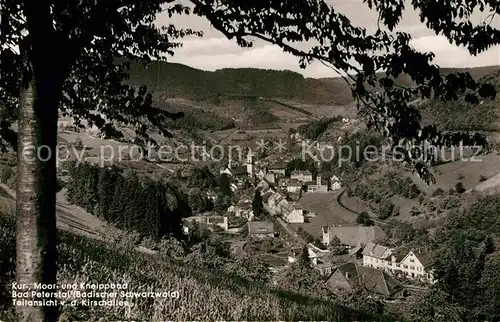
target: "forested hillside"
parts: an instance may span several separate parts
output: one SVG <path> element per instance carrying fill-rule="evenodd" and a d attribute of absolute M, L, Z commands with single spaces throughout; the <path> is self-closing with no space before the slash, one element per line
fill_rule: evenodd
<path fill-rule="evenodd" d="M 169 122 L 168 126 L 173 129 L 203 130 L 216 131 L 236 127 L 257 127 L 282 122 L 280 113 L 276 114 L 276 104 L 282 104 L 286 101 L 292 109 L 302 104 L 308 104 L 302 116 L 307 118 L 314 110 L 316 105 L 332 107 L 332 115 L 337 114 L 334 109 L 339 106 L 344 106 L 353 103 L 350 87 L 339 77 L 316 79 L 303 77 L 301 74 L 289 71 L 268 70 L 251 68 L 227 68 L 214 71 L 204 71 L 180 64 L 161 62 L 153 62 L 146 66 L 140 62 L 132 62 L 128 84 L 148 86 L 158 101 L 168 109 L 184 111 L 186 115 L 185 119 Z M 428 101 L 422 107 L 424 122 L 434 123 L 447 130 L 495 130 L 500 126 L 493 121 L 497 118 L 495 107 L 499 104 L 498 100 L 475 105 L 467 103 L 462 98 L 454 102 Z M 443 68 L 441 73 L 446 74 L 453 72 L 469 72 L 473 78 L 499 83 L 498 65 L 473 68 Z M 413 82 L 406 76 L 401 76 L 396 80 L 396 84 L 412 87 Z M 179 99 L 188 102 L 180 107 L 169 100 Z M 267 100 L 257 100 L 261 98 L 277 100 L 275 104 Z M 280 106 L 286 110 L 291 111 L 288 107 Z"/>
<path fill-rule="evenodd" d="M 77 166 L 69 166 L 71 179 L 67 186 L 68 199 L 73 203 L 81 207 L 87 211 L 120 228 L 129 231 L 135 231 L 143 236 L 148 236 L 156 240 L 166 235 L 180 236 L 182 232 L 181 218 L 190 215 L 190 210 L 185 200 L 187 199 L 178 188 L 146 178 L 140 178 L 134 173 L 125 174 L 115 167 L 105 168 L 84 163 Z"/>
<path fill-rule="evenodd" d="M 428 123 L 437 124 L 442 130 L 469 130 L 492 131 L 500 131 L 500 125 L 499 119 L 500 115 L 500 95 L 497 95 L 495 100 L 485 100 L 478 102 L 480 104 L 472 104 L 466 101 L 464 97 L 460 97 L 455 101 L 450 101 L 446 102 L 438 100 L 432 100 L 424 103 L 421 107 L 424 120 Z M 483 82 L 495 85 L 497 91 L 500 90 L 500 68 L 478 78 Z M 479 73 L 473 73 L 473 75 L 479 75 Z"/>
<path fill-rule="evenodd" d="M 145 68 L 143 64 L 139 62 L 131 63 L 131 73 L 130 84 L 142 84 L 148 86 L 155 92 L 163 93 L 167 97 L 179 97 L 194 100 L 206 100 L 215 101 L 221 97 L 237 95 L 246 95 L 256 97 L 285 98 L 312 103 L 325 104 L 347 104 L 351 99 L 350 91 L 346 92 L 347 86 L 341 82 L 323 82 L 316 79 L 304 78 L 301 74 L 290 71 L 267 70 L 250 68 L 241 68 L 237 69 L 227 68 L 214 71 L 203 71 L 180 64 L 160 62 L 160 63 L 153 62 Z"/>

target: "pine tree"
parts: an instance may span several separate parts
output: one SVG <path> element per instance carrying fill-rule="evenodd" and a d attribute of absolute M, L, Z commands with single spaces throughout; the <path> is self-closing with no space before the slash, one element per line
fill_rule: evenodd
<path fill-rule="evenodd" d="M 312 266 L 312 262 L 309 256 L 309 253 L 307 245 L 304 245 L 300 254 L 297 262 L 299 267 L 303 269 L 310 269 Z"/>
<path fill-rule="evenodd" d="M 219 188 L 220 194 L 222 194 L 224 196 L 232 196 L 232 191 L 230 187 L 230 182 L 229 178 L 226 174 L 222 173 L 219 179 Z"/>
<path fill-rule="evenodd" d="M 255 194 L 252 203 L 252 209 L 254 216 L 258 217 L 262 215 L 264 207 L 263 204 L 263 200 L 260 191 L 260 189 L 255 190 Z"/>
<path fill-rule="evenodd" d="M 113 203 L 114 191 L 117 184 L 119 174 L 116 169 L 117 168 L 113 167 L 109 169 L 107 168 L 101 169 L 99 174 L 97 190 L 98 200 L 99 213 L 100 217 L 108 221 L 110 220 L 111 216 L 110 211 Z"/>

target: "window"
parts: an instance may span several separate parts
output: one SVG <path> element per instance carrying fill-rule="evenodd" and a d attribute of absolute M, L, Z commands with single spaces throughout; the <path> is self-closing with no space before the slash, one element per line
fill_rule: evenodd
<path fill-rule="evenodd" d="M 396 264 L 396 267 L 400 268 L 402 266 L 400 264 Z"/>
<path fill-rule="evenodd" d="M 413 263 L 416 261 L 414 259 L 410 259 L 410 262 Z"/>
<path fill-rule="evenodd" d="M 410 268 L 409 266 L 410 270 L 414 270 L 414 266 L 410 266 Z"/>
<path fill-rule="evenodd" d="M 406 270 L 408 267 L 408 265 L 403 265 L 403 266 Z"/>

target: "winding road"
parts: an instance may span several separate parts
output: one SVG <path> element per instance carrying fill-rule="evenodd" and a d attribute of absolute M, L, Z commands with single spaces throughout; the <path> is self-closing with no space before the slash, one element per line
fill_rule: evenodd
<path fill-rule="evenodd" d="M 341 193 L 337 196 L 336 200 L 339 206 L 348 211 L 352 213 L 357 216 L 359 215 L 359 213 L 349 208 L 343 204 L 341 200 L 346 191 L 344 188 Z M 370 217 L 372 221 L 381 225 L 387 225 L 389 224 L 385 221 L 375 218 L 372 216 L 370 216 Z"/>

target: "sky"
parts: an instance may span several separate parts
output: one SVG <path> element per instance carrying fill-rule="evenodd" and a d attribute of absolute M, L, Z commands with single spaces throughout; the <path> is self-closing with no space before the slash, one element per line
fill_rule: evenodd
<path fill-rule="evenodd" d="M 211 26 L 207 20 L 201 17 L 193 16 L 176 16 L 169 18 L 166 14 L 162 14 L 157 17 L 156 25 L 160 26 L 173 23 L 179 28 L 189 28 L 203 31 L 204 35 L 202 38 L 197 37 L 183 38 L 183 48 L 176 49 L 174 56 L 168 58 L 170 62 L 182 63 L 199 69 L 212 71 L 217 69 L 249 67 L 281 70 L 285 69 L 298 72 L 307 77 L 334 77 L 338 76 L 329 68 L 319 63 L 314 63 L 305 69 L 299 68 L 298 59 L 291 55 L 282 51 L 279 47 L 261 42 L 256 41 L 253 48 L 245 49 L 239 47 L 234 40 L 229 40 Z M 439 36 L 421 24 L 417 13 L 408 4 L 402 20 L 396 30 L 412 34 L 412 46 L 419 51 L 432 52 L 436 55 L 434 62 L 441 67 L 473 67 L 493 65 L 500 65 L 500 46 L 493 47 L 477 56 L 471 56 L 465 48 L 450 44 L 444 36 Z M 375 31 L 377 27 L 377 14 L 369 9 L 367 5 L 360 0 L 324 0 L 340 12 L 347 16 L 353 25 L 364 27 L 369 31 Z M 487 19 L 487 13 L 478 12 L 474 14 L 471 20 L 475 24 Z M 493 22 L 493 27 L 500 28 L 500 17 L 496 16 Z"/>

